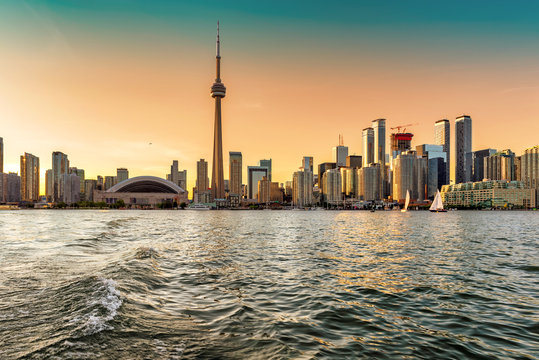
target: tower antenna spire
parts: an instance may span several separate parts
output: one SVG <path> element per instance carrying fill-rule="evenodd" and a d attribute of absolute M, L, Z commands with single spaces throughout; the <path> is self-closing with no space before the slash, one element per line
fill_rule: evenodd
<path fill-rule="evenodd" d="M 216 47 L 216 55 L 219 59 L 220 55 L 220 44 L 219 27 L 219 20 L 217 23 L 217 30 Z"/>

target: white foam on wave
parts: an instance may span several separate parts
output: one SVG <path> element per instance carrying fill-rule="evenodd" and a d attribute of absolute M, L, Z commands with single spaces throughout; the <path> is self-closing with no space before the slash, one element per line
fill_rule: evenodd
<path fill-rule="evenodd" d="M 88 316 L 84 325 L 84 335 L 91 335 L 106 330 L 112 330 L 113 328 L 108 322 L 112 320 L 117 314 L 118 310 L 122 304 L 120 293 L 116 288 L 117 283 L 113 280 L 100 278 L 102 285 L 93 295 L 97 296 L 95 299 L 93 296 L 89 304 L 92 308 L 99 304 L 99 307 L 93 310 Z M 105 290 L 105 294 L 101 293 Z"/>

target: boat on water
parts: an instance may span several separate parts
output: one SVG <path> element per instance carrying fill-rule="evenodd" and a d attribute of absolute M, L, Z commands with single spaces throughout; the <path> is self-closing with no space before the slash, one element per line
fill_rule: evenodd
<path fill-rule="evenodd" d="M 198 203 L 196 204 L 194 204 L 186 208 L 188 210 L 200 210 L 204 211 L 205 210 L 210 210 L 210 206 Z"/>
<path fill-rule="evenodd" d="M 438 189 L 435 197 L 430 208 L 429 207 L 429 211 L 434 212 L 447 212 L 447 210 L 443 208 L 443 202 L 439 191 Z"/>
<path fill-rule="evenodd" d="M 410 195 L 409 190 L 407 190 L 405 202 L 404 208 L 400 210 L 402 211 L 400 212 L 407 212 L 408 207 L 410 202 Z"/>

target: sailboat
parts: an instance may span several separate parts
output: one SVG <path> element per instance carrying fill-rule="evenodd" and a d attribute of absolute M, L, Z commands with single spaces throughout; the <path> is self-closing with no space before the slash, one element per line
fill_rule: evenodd
<path fill-rule="evenodd" d="M 435 197 L 429 210 L 429 211 L 434 212 L 446 212 L 448 211 L 443 208 L 443 204 L 439 190 L 438 189 Z"/>
<path fill-rule="evenodd" d="M 408 208 L 410 201 L 410 195 L 409 190 L 407 190 L 405 202 L 404 208 L 400 210 L 402 211 L 400 212 L 406 212 Z"/>

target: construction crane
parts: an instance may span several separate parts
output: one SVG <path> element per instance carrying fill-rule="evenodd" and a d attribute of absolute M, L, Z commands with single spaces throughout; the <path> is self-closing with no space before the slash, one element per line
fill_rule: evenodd
<path fill-rule="evenodd" d="M 397 129 L 397 132 L 400 133 L 404 133 L 406 132 L 406 128 L 417 124 L 405 124 L 407 125 L 402 125 L 389 128 L 392 130 Z M 402 128 L 402 132 L 401 130 Z"/>

